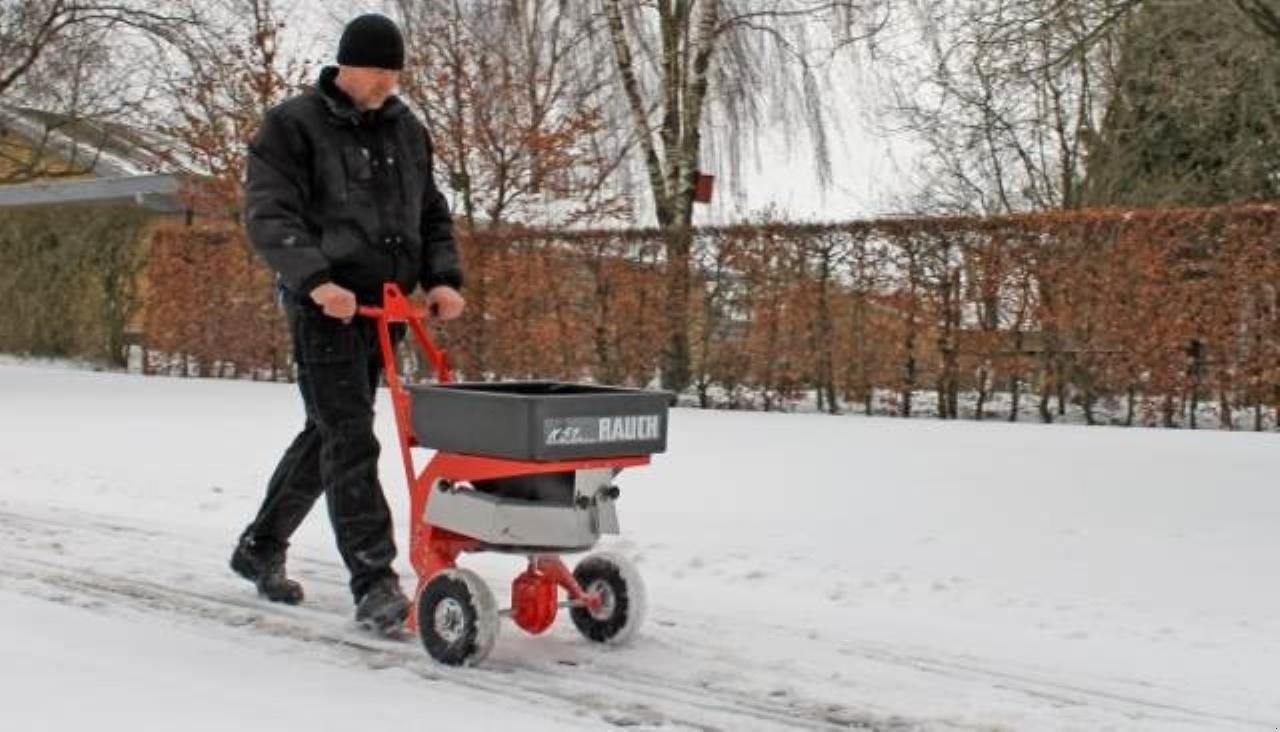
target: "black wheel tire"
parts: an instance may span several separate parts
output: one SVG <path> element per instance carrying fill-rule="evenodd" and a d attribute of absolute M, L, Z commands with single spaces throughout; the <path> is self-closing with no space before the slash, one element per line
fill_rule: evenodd
<path fill-rule="evenodd" d="M 470 666 L 481 662 L 488 656 L 496 640 L 499 617 L 492 593 L 478 575 L 466 569 L 452 568 L 438 573 L 424 586 L 417 600 L 417 619 L 419 636 L 426 651 L 434 659 L 444 664 L 454 666 Z"/>
<path fill-rule="evenodd" d="M 570 612 L 573 623 L 583 636 L 595 642 L 617 644 L 625 643 L 633 636 L 643 622 L 646 606 L 646 594 L 644 585 L 633 563 L 621 555 L 600 552 L 586 557 L 574 569 L 574 577 L 586 592 L 604 591 L 606 605 L 596 612 L 584 607 L 573 607 Z"/>

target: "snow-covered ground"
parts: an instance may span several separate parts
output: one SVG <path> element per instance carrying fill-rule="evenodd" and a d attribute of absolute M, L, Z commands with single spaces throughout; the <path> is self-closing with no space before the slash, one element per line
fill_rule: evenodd
<path fill-rule="evenodd" d="M 16 730 L 362 729 L 401 726 L 537 730 L 657 729 L 1100 730 L 1280 730 L 1280 445 L 1275 434 L 1171 431 L 675 410 L 668 453 L 620 479 L 623 537 L 608 544 L 638 560 L 650 590 L 650 620 L 631 646 L 605 649 L 582 640 L 564 617 L 546 637 L 530 638 L 506 624 L 491 658 L 480 669 L 450 669 L 433 664 L 414 640 L 382 641 L 357 629 L 322 505 L 297 536 L 290 563 L 310 594 L 297 609 L 265 604 L 224 566 L 234 537 L 254 510 L 274 461 L 302 422 L 293 387 L 283 384 L 150 378 L 8 362 L 0 364 L 0 728 Z M 466 557 L 504 601 L 517 559 L 485 555 Z M 394 449 L 384 450 L 383 476 L 403 532 L 406 495 Z M 388 449 L 394 433 L 385 407 L 378 427 Z"/>

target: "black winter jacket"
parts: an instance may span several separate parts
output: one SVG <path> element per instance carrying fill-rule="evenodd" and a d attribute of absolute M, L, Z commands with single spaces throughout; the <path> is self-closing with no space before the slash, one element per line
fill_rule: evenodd
<path fill-rule="evenodd" d="M 396 281 L 407 295 L 419 284 L 426 288 L 445 283 L 460 288 L 462 280 L 448 205 L 434 182 L 431 144 L 427 131 L 404 104 L 393 96 L 377 111 L 361 112 L 336 85 L 336 66 L 323 69 L 317 88 L 271 108 L 250 145 L 246 181 L 246 228 L 253 247 L 278 274 L 283 287 L 302 297 L 329 280 L 354 291 L 362 303 L 380 303 L 382 282 Z"/>

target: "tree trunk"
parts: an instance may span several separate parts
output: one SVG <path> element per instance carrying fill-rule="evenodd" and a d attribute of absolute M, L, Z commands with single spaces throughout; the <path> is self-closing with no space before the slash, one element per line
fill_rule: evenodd
<path fill-rule="evenodd" d="M 1132 384 L 1128 387 L 1127 394 L 1127 410 L 1125 422 L 1125 426 L 1132 427 L 1134 423 L 1136 404 L 1136 387 Z"/>
<path fill-rule="evenodd" d="M 977 401 L 975 413 L 975 421 L 983 421 L 985 418 L 985 407 L 988 396 L 988 384 L 989 372 L 985 364 L 979 369 L 977 389 Z"/>
<path fill-rule="evenodd" d="M 1096 396 L 1094 388 L 1092 376 L 1086 368 L 1078 368 L 1076 372 L 1080 383 L 1082 404 L 1083 411 L 1088 425 L 1092 426 L 1097 424 L 1094 407 L 1096 402 Z"/>
<path fill-rule="evenodd" d="M 1052 412 L 1050 408 L 1050 404 L 1054 388 L 1054 378 L 1052 372 L 1052 363 L 1046 362 L 1042 376 L 1042 380 L 1038 410 L 1043 423 L 1049 424 L 1054 421 Z"/>
<path fill-rule="evenodd" d="M 904 368 L 904 378 L 901 393 L 902 402 L 900 408 L 901 416 L 905 418 L 911 418 L 913 392 L 916 385 L 916 375 L 917 365 L 914 351 L 915 339 L 915 329 L 914 318 L 908 322 L 905 343 L 907 358 Z"/>
<path fill-rule="evenodd" d="M 1198 429 L 1198 411 L 1200 400 L 1200 393 L 1205 372 L 1206 350 L 1202 341 L 1197 339 L 1192 341 L 1189 346 L 1191 361 L 1190 370 L 1191 384 L 1190 407 L 1189 425 L 1191 429 Z"/>
<path fill-rule="evenodd" d="M 1010 376 L 1011 405 L 1008 420 L 1010 422 L 1017 422 L 1019 417 L 1021 394 L 1021 378 L 1015 373 Z"/>
<path fill-rule="evenodd" d="M 1220 428 L 1224 423 L 1229 431 L 1235 431 L 1234 416 L 1228 392 L 1225 389 L 1220 391 Z"/>
<path fill-rule="evenodd" d="M 1022 362 L 1022 356 L 1024 345 L 1024 334 L 1021 328 L 1021 315 L 1014 330 L 1014 342 L 1013 346 L 1014 360 L 1011 368 L 1010 379 L 1011 406 L 1008 421 L 1012 423 L 1018 421 L 1020 408 L 1021 394 L 1021 379 L 1018 370 Z"/>
<path fill-rule="evenodd" d="M 1175 427 L 1174 416 L 1176 412 L 1173 394 L 1165 394 L 1162 405 L 1162 426 L 1166 428 L 1171 428 Z"/>
<path fill-rule="evenodd" d="M 1057 402 L 1057 413 L 1059 417 L 1065 417 L 1066 413 L 1066 408 L 1068 385 L 1066 377 L 1065 379 L 1066 369 L 1065 360 L 1060 357 L 1057 361 L 1055 368 L 1055 394 Z"/>
<path fill-rule="evenodd" d="M 859 292 L 855 294 L 852 316 L 852 337 L 856 354 L 850 367 L 852 371 L 853 393 L 852 398 L 863 402 L 864 412 L 868 416 L 872 414 L 874 388 L 870 381 L 870 352 L 867 346 L 866 331 L 866 302 L 865 295 Z"/>
<path fill-rule="evenodd" d="M 668 237 L 667 288 L 667 321 L 668 341 L 663 363 L 662 376 L 663 388 L 678 393 L 682 391 L 689 385 L 691 372 L 688 320 L 691 291 L 690 261 L 691 233 L 687 227 L 669 231 Z"/>
<path fill-rule="evenodd" d="M 839 413 L 835 382 L 833 346 L 834 332 L 834 324 L 831 310 L 829 293 L 831 282 L 831 251 L 824 246 L 821 253 L 817 332 L 814 347 L 819 356 L 817 386 L 819 397 L 819 411 L 822 411 L 824 392 L 827 411 L 834 415 Z"/>

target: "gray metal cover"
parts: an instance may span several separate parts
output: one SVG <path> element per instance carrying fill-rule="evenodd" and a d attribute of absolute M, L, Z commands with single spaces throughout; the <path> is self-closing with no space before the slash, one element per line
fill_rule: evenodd
<path fill-rule="evenodd" d="M 537 548 L 544 550 L 586 550 L 593 546 L 601 534 L 619 534 L 619 527 L 615 502 L 606 492 L 615 474 L 611 469 L 575 471 L 573 498 L 589 499 L 580 507 L 576 500 L 567 504 L 498 497 L 467 488 L 447 488 L 443 482 L 434 485 L 423 516 L 431 524 L 496 546 Z"/>
<path fill-rule="evenodd" d="M 546 381 L 409 385 L 412 399 L 412 420 L 416 439 L 421 445 L 449 452 L 536 461 L 644 455 L 666 451 L 669 392 Z"/>

